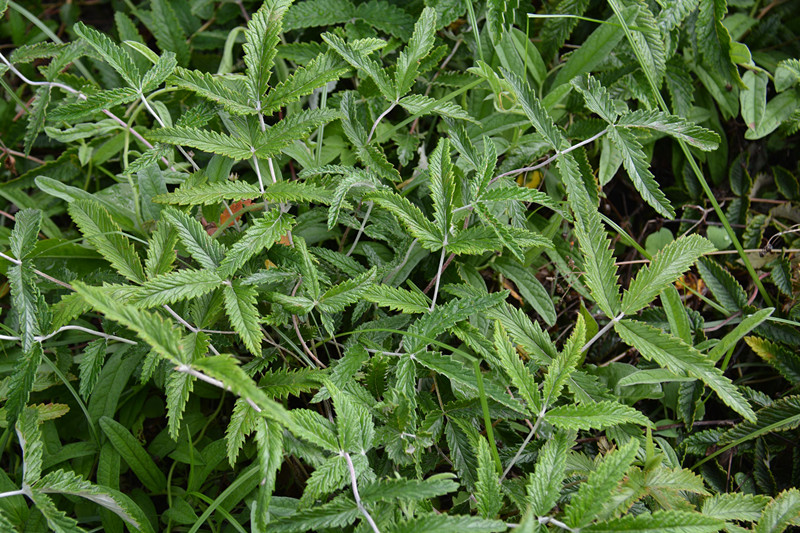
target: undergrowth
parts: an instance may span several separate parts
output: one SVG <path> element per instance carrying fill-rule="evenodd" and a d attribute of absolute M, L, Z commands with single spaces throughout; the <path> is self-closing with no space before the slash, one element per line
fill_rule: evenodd
<path fill-rule="evenodd" d="M 523 5 L 513 0 L 389 0 L 145 1 L 76 2 L 33 7 L 1 0 L 0 99 L 3 298 L 0 519 L 2 531 L 181 531 L 536 532 L 778 532 L 800 525 L 800 383 L 797 228 L 800 221 L 796 131 L 800 125 L 800 12 L 795 2 L 747 0 L 563 0 Z"/>

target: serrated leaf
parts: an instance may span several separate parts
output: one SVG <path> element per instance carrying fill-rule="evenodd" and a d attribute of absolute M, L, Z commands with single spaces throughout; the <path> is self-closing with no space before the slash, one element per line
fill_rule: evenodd
<path fill-rule="evenodd" d="M 660 330 L 641 322 L 629 320 L 623 320 L 615 324 L 615 329 L 624 342 L 636 348 L 646 358 L 654 361 L 678 374 L 686 373 L 699 379 L 715 391 L 724 403 L 749 420 L 755 420 L 755 415 L 742 394 L 711 361 L 693 347 L 674 337 L 665 334 Z"/>
<path fill-rule="evenodd" d="M 425 95 L 411 94 L 400 99 L 398 104 L 413 115 L 434 113 L 444 117 L 448 117 L 453 119 L 466 120 L 472 122 L 477 122 L 467 111 L 457 104 L 451 101 L 438 101 Z"/>
<path fill-rule="evenodd" d="M 718 148 L 721 139 L 716 132 L 704 128 L 675 115 L 671 115 L 655 110 L 636 110 L 621 117 L 616 126 L 631 128 L 644 128 L 664 133 L 705 151 L 712 151 Z"/>
<path fill-rule="evenodd" d="M 18 420 L 16 422 L 16 432 L 22 451 L 25 466 L 23 480 L 23 484 L 27 486 L 31 485 L 41 478 L 43 463 L 44 443 L 40 426 L 39 411 L 31 407 L 25 407 L 20 411 Z"/>
<path fill-rule="evenodd" d="M 156 63 L 142 77 L 141 84 L 141 93 L 150 92 L 154 90 L 158 87 L 170 76 L 177 66 L 177 61 L 175 53 L 166 50 L 158 59 Z"/>
<path fill-rule="evenodd" d="M 79 365 L 79 376 L 80 380 L 79 391 L 84 400 L 88 399 L 99 377 L 105 359 L 107 344 L 105 339 L 96 339 L 88 344 L 84 349 Z"/>
<path fill-rule="evenodd" d="M 320 126 L 340 117 L 339 110 L 327 108 L 325 109 L 309 109 L 286 116 L 274 125 L 267 128 L 256 147 L 255 155 L 261 158 L 271 158 L 295 141 L 303 138 L 306 134 Z"/>
<path fill-rule="evenodd" d="M 106 35 L 80 22 L 78 22 L 73 28 L 76 34 L 83 38 L 108 64 L 112 66 L 123 79 L 132 87 L 138 89 L 141 85 L 141 79 L 139 71 L 131 57 L 126 50 L 115 43 Z"/>
<path fill-rule="evenodd" d="M 531 305 L 540 317 L 546 324 L 551 325 L 555 324 L 556 318 L 556 312 L 552 299 L 544 287 L 534 274 L 533 269 L 526 267 L 519 263 L 503 257 L 497 257 L 494 263 L 497 271 L 504 276 L 510 279 L 516 284 L 517 288 L 527 303 Z"/>
<path fill-rule="evenodd" d="M 248 23 L 245 33 L 246 42 L 244 46 L 244 59 L 250 95 L 257 102 L 256 107 L 260 108 L 261 99 L 268 89 L 273 63 L 282 26 L 282 18 L 291 4 L 290 0 L 267 0 L 253 16 Z"/>
<path fill-rule="evenodd" d="M 317 305 L 320 310 L 325 313 L 335 313 L 343 311 L 346 307 L 360 300 L 365 292 L 374 281 L 376 270 L 373 268 L 368 271 L 363 273 L 356 277 L 344 281 L 332 287 L 323 293 Z"/>
<path fill-rule="evenodd" d="M 508 339 L 505 331 L 498 320 L 495 324 L 494 337 L 494 345 L 497 355 L 500 364 L 510 378 L 512 382 L 527 405 L 531 414 L 539 414 L 542 406 L 542 401 L 535 378 L 525 365 Z"/>
<path fill-rule="evenodd" d="M 181 25 L 177 15 L 170 2 L 166 0 L 151 0 L 152 15 L 150 18 L 150 28 L 160 49 L 173 51 L 176 55 L 177 63 L 183 66 L 188 65 L 191 55 L 191 51 L 187 42 L 187 37 Z"/>
<path fill-rule="evenodd" d="M 544 410 L 557 402 L 564 386 L 578 364 L 582 353 L 582 348 L 586 341 L 586 327 L 583 315 L 579 315 L 574 329 L 563 349 L 550 365 L 542 387 L 543 406 Z"/>
<path fill-rule="evenodd" d="M 747 304 L 747 296 L 744 290 L 732 275 L 715 261 L 709 258 L 701 258 L 698 262 L 697 266 L 703 280 L 717 299 L 717 300 L 729 313 L 733 313 L 744 308 Z"/>
<path fill-rule="evenodd" d="M 256 305 L 256 291 L 253 287 L 237 284 L 225 286 L 223 292 L 226 313 L 233 327 L 251 353 L 256 356 L 261 356 L 261 343 L 263 336 L 259 321 L 259 315 Z"/>
<path fill-rule="evenodd" d="M 169 207 L 162 210 L 162 216 L 176 229 L 180 241 L 191 255 L 203 268 L 212 270 L 218 267 L 224 258 L 225 250 L 219 242 L 211 238 L 199 222 L 194 218 L 176 209 Z"/>
<path fill-rule="evenodd" d="M 534 94 L 526 82 L 521 79 L 516 73 L 509 72 L 503 69 L 504 76 L 521 106 L 525 114 L 534 126 L 536 130 L 550 146 L 553 150 L 560 151 L 562 147 L 563 137 L 539 99 Z"/>
<path fill-rule="evenodd" d="M 258 185 L 252 184 L 242 180 L 223 181 L 192 186 L 180 187 L 172 192 L 154 197 L 153 201 L 158 203 L 178 205 L 212 205 L 217 204 L 224 200 L 237 201 L 256 198 L 261 194 Z"/>
<path fill-rule="evenodd" d="M 660 532 L 671 533 L 713 533 L 719 531 L 725 524 L 720 520 L 700 514 L 681 511 L 658 511 L 652 514 L 644 513 L 637 515 L 628 515 L 589 525 L 581 530 L 596 533 L 656 533 Z"/>
<path fill-rule="evenodd" d="M 430 53 L 433 46 L 435 34 L 437 14 L 431 7 L 425 7 L 415 25 L 412 36 L 404 50 L 399 55 L 396 66 L 394 80 L 396 93 L 395 100 L 399 99 L 410 91 L 419 71 L 419 62 Z"/>
<path fill-rule="evenodd" d="M 172 84 L 195 93 L 222 106 L 228 112 L 239 115 L 247 115 L 256 113 L 256 108 L 246 99 L 246 87 L 244 83 L 236 80 L 223 79 L 217 76 L 196 70 L 190 70 L 178 67 L 171 79 Z M 234 90 L 240 88 L 242 92 Z"/>
<path fill-rule="evenodd" d="M 43 131 L 45 123 L 47 111 L 51 98 L 51 85 L 46 85 L 36 89 L 36 96 L 31 106 L 25 133 L 24 138 L 24 145 L 25 155 L 29 154 L 38 135 Z"/>
<path fill-rule="evenodd" d="M 443 236 L 438 227 L 425 217 L 420 209 L 405 197 L 391 191 L 377 191 L 369 194 L 368 198 L 395 215 L 400 221 L 419 242 L 422 247 L 431 251 L 438 251 L 443 245 Z"/>
<path fill-rule="evenodd" d="M 756 420 L 742 422 L 724 432 L 722 436 L 717 438 L 715 443 L 721 446 L 733 442 L 750 440 L 766 433 L 792 430 L 800 426 L 800 396 L 794 395 L 782 398 L 756 412 Z"/>
<path fill-rule="evenodd" d="M 131 301 L 135 305 L 145 308 L 158 307 L 180 301 L 199 297 L 219 287 L 224 283 L 220 275 L 212 270 L 200 269 L 183 269 L 177 271 L 161 275 L 147 281 L 134 291 Z"/>
<path fill-rule="evenodd" d="M 334 58 L 332 54 L 326 53 L 319 55 L 305 66 L 297 68 L 287 79 L 271 89 L 262 102 L 262 113 L 270 114 L 289 104 L 298 100 L 303 96 L 310 94 L 316 89 L 332 81 L 336 80 L 348 70 L 342 60 Z"/>
<path fill-rule="evenodd" d="M 99 287 L 93 287 L 77 281 L 72 284 L 78 294 L 93 307 L 104 314 L 107 318 L 121 323 L 135 332 L 160 355 L 174 364 L 181 364 L 184 358 L 183 352 L 181 348 L 181 337 L 180 333 L 169 320 L 165 320 L 158 315 L 126 305 L 116 300 L 110 292 Z"/>
<path fill-rule="evenodd" d="M 368 503 L 383 501 L 391 501 L 396 499 L 405 500 L 426 500 L 447 494 L 456 491 L 460 485 L 454 480 L 455 476 L 450 473 L 442 473 L 433 475 L 423 480 L 411 479 L 397 479 L 390 478 L 383 480 L 378 480 L 360 489 L 362 501 Z"/>
<path fill-rule="evenodd" d="M 452 165 L 450 158 L 450 148 L 448 140 L 442 138 L 431 156 L 429 165 L 430 173 L 430 185 L 434 208 L 434 219 L 438 225 L 440 234 L 449 236 L 452 223 L 455 188 Z"/>
<path fill-rule="evenodd" d="M 29 496 L 35 507 L 44 517 L 49 528 L 56 533 L 87 533 L 84 529 L 79 527 L 76 520 L 66 515 L 67 514 L 58 509 L 50 497 L 43 493 L 38 491 L 31 491 Z"/>
<path fill-rule="evenodd" d="M 346 42 L 338 36 L 330 33 L 326 33 L 322 35 L 322 39 L 350 65 L 365 72 L 375 83 L 385 98 L 390 101 L 396 100 L 396 90 L 392 82 L 383 68 L 375 60 L 371 58 L 365 53 L 359 50 L 350 43 Z"/>
<path fill-rule="evenodd" d="M 219 275 L 225 278 L 231 277 L 252 257 L 268 249 L 291 229 L 294 223 L 294 217 L 288 214 L 283 214 L 280 209 L 273 209 L 261 217 L 253 220 L 251 224 L 241 236 L 237 242 L 233 244 L 226 254 L 217 271 Z"/>
<path fill-rule="evenodd" d="M 653 209 L 663 216 L 672 219 L 675 215 L 674 208 L 659 187 L 651 171 L 641 144 L 631 132 L 620 127 L 611 127 L 609 131 L 609 137 L 618 149 L 622 158 L 622 162 L 632 182 L 643 198 Z"/>
<path fill-rule="evenodd" d="M 628 290 L 624 292 L 622 300 L 622 311 L 627 315 L 632 314 L 646 306 L 662 291 L 664 286 L 673 284 L 675 280 L 687 270 L 704 254 L 714 251 L 715 247 L 706 239 L 698 235 L 690 235 L 681 237 L 669 243 L 654 256 L 651 263 L 642 268 L 631 283 Z"/>
<path fill-rule="evenodd" d="M 605 505 L 613 496 L 615 489 L 631 465 L 639 448 L 639 440 L 632 439 L 617 450 L 606 455 L 596 470 L 590 473 L 586 482 L 582 484 L 573 497 L 565 512 L 564 520 L 570 527 L 583 529 L 602 511 Z"/>
<path fill-rule="evenodd" d="M 229 464 L 233 467 L 235 464 L 239 453 L 246 439 L 255 429 L 257 418 L 257 412 L 249 406 L 243 398 L 238 398 L 235 403 L 225 433 L 226 448 Z"/>
<path fill-rule="evenodd" d="M 170 271 L 177 256 L 175 249 L 178 241 L 178 237 L 177 233 L 166 221 L 160 220 L 148 243 L 147 255 L 145 261 L 145 271 L 148 278 L 152 278 Z"/>
<path fill-rule="evenodd" d="M 755 353 L 779 372 L 788 381 L 793 384 L 800 383 L 800 356 L 796 353 L 779 344 L 753 336 L 744 338 L 748 345 Z M 735 335 L 733 342 L 726 342 L 724 338 L 714 349 L 721 345 L 720 351 L 714 354 L 719 357 L 723 354 L 740 338 L 756 325 L 766 319 L 772 312 L 773 308 L 766 308 L 747 318 L 733 331 L 729 335 Z"/>
<path fill-rule="evenodd" d="M 478 513 L 484 518 L 490 518 L 496 516 L 500 510 L 503 504 L 503 499 L 501 491 L 500 483 L 496 469 L 488 443 L 484 437 L 478 439 L 477 455 L 478 463 L 477 475 L 478 479 L 475 485 L 475 495 L 477 502 Z"/>
<path fill-rule="evenodd" d="M 745 521 L 758 521 L 764 508 L 770 501 L 770 497 L 763 495 L 759 495 L 739 493 L 723 493 L 721 494 L 716 494 L 707 498 L 703 501 L 702 510 L 703 515 L 728 521 L 738 520 Z"/>
<path fill-rule="evenodd" d="M 16 214 L 14 227 L 9 237 L 8 244 L 13 255 L 19 260 L 23 260 L 33 251 L 38 239 L 38 234 L 40 230 L 42 221 L 42 215 L 41 211 L 33 209 L 22 209 Z"/>
<path fill-rule="evenodd" d="M 151 140 L 179 146 L 187 146 L 208 152 L 225 156 L 237 160 L 249 159 L 254 153 L 254 148 L 247 141 L 225 134 L 193 127 L 176 126 L 178 127 L 166 127 L 151 131 L 147 135 Z"/>
<path fill-rule="evenodd" d="M 531 510 L 536 516 L 544 516 L 548 515 L 559 499 L 565 474 L 566 464 L 570 449 L 574 443 L 574 437 L 563 431 L 557 431 L 545 444 L 539 452 L 536 462 L 534 473 L 530 475 L 526 488 Z"/>
<path fill-rule="evenodd" d="M 455 531 L 467 533 L 487 533 L 504 531 L 508 528 L 504 522 L 497 520 L 489 520 L 481 518 L 461 515 L 431 514 L 420 516 L 399 524 L 390 533 L 451 533 Z"/>
<path fill-rule="evenodd" d="M 578 430 L 603 429 L 626 423 L 633 423 L 652 428 L 652 422 L 644 415 L 634 408 L 621 404 L 615 401 L 602 401 L 600 402 L 577 405 L 567 405 L 556 407 L 548 411 L 545 420 L 558 427 L 566 429 Z"/>
<path fill-rule="evenodd" d="M 410 314 L 415 313 L 425 313 L 429 311 L 431 303 L 429 298 L 420 291 L 414 291 L 382 284 L 376 284 L 366 289 L 363 295 L 364 300 L 372 302 L 382 307 L 387 307 L 392 310 Z"/>
<path fill-rule="evenodd" d="M 67 205 L 70 215 L 80 230 L 87 239 L 111 264 L 114 269 L 131 281 L 141 284 L 145 279 L 144 272 L 141 262 L 133 246 L 105 209 L 98 203 L 87 200 L 76 200 Z"/>
<path fill-rule="evenodd" d="M 614 103 L 605 87 L 594 77 L 589 74 L 585 76 L 580 76 L 575 78 L 570 82 L 574 88 L 578 90 L 583 97 L 587 107 L 593 112 L 597 114 L 609 124 L 614 124 L 620 116 Z"/>
<path fill-rule="evenodd" d="M 800 516 L 800 492 L 795 488 L 791 488 L 782 492 L 771 502 L 765 508 L 755 528 L 755 533 L 779 533 L 785 530 L 785 528 L 791 524 L 796 524 Z"/>
<path fill-rule="evenodd" d="M 14 371 L 8 382 L 8 388 L 7 399 L 5 404 L 6 418 L 9 425 L 13 424 L 24 410 L 27 403 L 34 385 L 37 371 L 42 360 L 42 348 L 40 343 L 35 343 L 28 349 L 24 350 L 20 359 L 14 367 Z"/>

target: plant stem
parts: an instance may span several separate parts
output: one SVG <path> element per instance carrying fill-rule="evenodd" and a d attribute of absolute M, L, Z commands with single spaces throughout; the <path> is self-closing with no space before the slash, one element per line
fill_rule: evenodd
<path fill-rule="evenodd" d="M 493 428 L 488 406 L 488 403 L 484 389 L 483 376 L 480 367 L 480 361 L 477 359 L 473 361 L 473 366 L 476 378 L 480 400 L 484 418 L 484 422 L 487 438 L 491 448 L 497 471 L 502 471 L 502 464 L 493 434 Z"/>
<path fill-rule="evenodd" d="M 356 473 L 350 454 L 343 451 L 341 453 L 346 461 L 350 475 L 352 491 L 358 508 L 372 529 L 374 533 L 381 533 L 375 522 L 363 504 L 358 490 Z"/>
<path fill-rule="evenodd" d="M 441 277 L 443 270 L 444 259 L 446 251 L 447 237 L 445 236 L 441 252 L 440 257 L 439 267 L 436 275 L 434 293 L 432 299 L 432 303 L 429 311 L 433 311 L 435 307 L 439 289 Z"/>
<path fill-rule="evenodd" d="M 360 227 L 350 249 L 346 254 L 346 256 L 350 256 L 353 252 L 361 237 L 364 231 L 367 222 L 369 218 L 375 202 L 369 201 L 367 210 L 364 216 Z"/>

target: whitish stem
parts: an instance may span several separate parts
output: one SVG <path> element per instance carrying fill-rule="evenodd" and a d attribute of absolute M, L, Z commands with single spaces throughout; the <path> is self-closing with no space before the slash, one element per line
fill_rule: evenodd
<path fill-rule="evenodd" d="M 17 490 L 16 490 L 0 493 L 0 499 L 8 497 L 16 496 L 21 495 L 25 495 L 27 494 L 25 490 L 23 489 L 19 489 Z"/>
<path fill-rule="evenodd" d="M 376 120 L 373 124 L 367 139 L 367 145 L 371 140 L 371 139 L 378 125 L 383 118 L 390 112 L 395 108 L 399 101 L 394 101 Z"/>
<path fill-rule="evenodd" d="M 417 243 L 418 239 L 415 239 L 411 242 L 402 262 L 388 275 L 383 279 L 383 283 L 387 283 L 391 279 L 406 265 L 410 257 L 410 255 L 416 243 Z"/>
<path fill-rule="evenodd" d="M 445 236 L 440 257 L 439 265 L 436 277 L 434 292 L 432 299 L 432 303 L 430 308 L 430 312 L 434 310 L 436 304 L 443 267 L 444 260 L 446 252 L 447 237 Z"/>
<path fill-rule="evenodd" d="M 546 407 L 541 410 L 533 427 L 525 439 L 515 455 L 500 477 L 500 483 L 504 480 L 519 458 L 530 441 L 535 435 L 546 413 Z"/>
<path fill-rule="evenodd" d="M 601 329 L 585 344 L 581 350 L 581 352 L 585 352 L 590 347 L 604 334 L 625 316 L 624 313 L 620 313 L 619 315 L 615 317 L 607 324 Z"/>
<path fill-rule="evenodd" d="M 208 376 L 186 364 L 182 364 L 175 367 L 174 370 L 191 375 L 199 380 L 207 383 L 226 391 L 231 391 L 230 387 L 226 387 L 223 382 L 214 378 Z M 250 399 L 242 397 L 256 412 L 261 413 L 262 409 Z"/>
<path fill-rule="evenodd" d="M 570 527 L 564 523 L 556 519 L 548 517 L 538 517 L 537 519 L 540 524 L 543 525 L 551 524 L 559 528 L 572 532 L 577 533 L 580 529 L 574 529 Z"/>
<path fill-rule="evenodd" d="M 265 190 L 263 181 L 258 161 L 254 154 L 252 158 L 254 168 L 256 173 L 259 184 L 260 191 L 263 196 Z M 255 149 L 250 149 L 253 150 Z"/>
<path fill-rule="evenodd" d="M 586 145 L 596 140 L 606 134 L 608 130 L 604 128 L 601 132 L 562 151 L 558 151 L 552 156 L 543 162 L 533 166 L 521 168 L 509 171 L 493 178 L 490 183 L 492 183 L 501 178 L 526 172 L 537 170 L 549 164 L 555 160 L 561 155 L 568 153 L 576 149 Z"/>
<path fill-rule="evenodd" d="M 353 252 L 361 237 L 364 231 L 367 222 L 369 218 L 375 202 L 369 201 L 367 210 L 362 220 L 362 222 L 352 245 L 346 256 L 350 256 Z"/>
<path fill-rule="evenodd" d="M 198 333 L 200 330 L 191 325 L 189 322 L 184 319 L 168 305 L 164 303 L 163 307 L 169 314 L 185 327 L 193 333 Z M 210 351 L 212 351 L 216 355 L 220 355 L 216 348 L 209 342 L 208 346 Z"/>
<path fill-rule="evenodd" d="M 372 529 L 374 533 L 381 533 L 375 522 L 363 504 L 358 490 L 356 473 L 350 454 L 343 451 L 341 453 L 345 459 L 350 474 L 352 490 L 358 508 Z"/>
<path fill-rule="evenodd" d="M 143 103 L 148 111 L 154 118 L 162 128 L 167 127 L 161 118 L 150 105 L 143 93 L 140 93 L 140 96 Z M 189 154 L 184 150 L 182 146 L 175 146 L 178 150 L 191 165 L 195 171 L 201 170 L 200 168 Z"/>
<path fill-rule="evenodd" d="M 128 344 L 136 345 L 137 343 L 128 339 L 112 335 L 75 325 L 66 325 L 47 335 L 34 336 L 34 341 L 43 342 L 51 338 L 64 331 L 71 330 L 77 330 L 110 340 L 114 340 Z M 22 338 L 18 336 L 0 335 L 0 340 L 18 341 Z"/>
<path fill-rule="evenodd" d="M 74 290 L 74 288 L 69 284 L 53 277 L 36 269 L 32 269 L 34 273 L 45 279 L 70 290 Z M 21 265 L 23 263 L 21 261 L 5 254 L 0 251 L 0 257 L 4 259 L 17 265 Z"/>

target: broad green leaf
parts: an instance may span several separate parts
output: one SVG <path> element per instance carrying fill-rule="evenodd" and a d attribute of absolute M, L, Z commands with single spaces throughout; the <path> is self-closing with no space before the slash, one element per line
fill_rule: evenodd
<path fill-rule="evenodd" d="M 168 427 L 168 431 L 172 439 L 176 441 L 180 435 L 181 423 L 189 396 L 193 389 L 193 384 L 196 377 L 183 372 L 173 371 L 167 376 L 165 388 L 166 396 Z"/>
<path fill-rule="evenodd" d="M 486 533 L 506 531 L 507 527 L 504 522 L 497 520 L 491 520 L 475 517 L 460 515 L 436 514 L 427 514 L 412 519 L 406 522 L 402 522 L 392 529 L 392 533 L 451 533 L 455 532 L 474 533 Z"/>
<path fill-rule="evenodd" d="M 728 521 L 738 520 L 745 521 L 758 521 L 764 508 L 770 501 L 770 497 L 763 495 L 759 495 L 739 493 L 721 493 L 707 498 L 703 501 L 702 510 L 703 515 Z"/>
<path fill-rule="evenodd" d="M 714 246 L 706 239 L 697 235 L 691 235 L 680 237 L 666 245 L 653 258 L 652 262 L 641 269 L 631 283 L 628 290 L 624 292 L 622 300 L 622 311 L 627 315 L 633 314 L 647 305 L 662 291 L 664 286 L 670 285 L 696 262 L 700 256 L 715 250 Z"/>
<path fill-rule="evenodd" d="M 238 398 L 235 403 L 225 433 L 226 448 L 228 461 L 231 466 L 235 466 L 237 458 L 244 444 L 246 439 L 255 429 L 257 418 L 257 412 L 242 398 Z"/>
<path fill-rule="evenodd" d="M 109 261 L 114 269 L 131 281 L 138 283 L 144 282 L 145 277 L 141 261 L 133 246 L 105 209 L 99 203 L 83 200 L 78 200 L 69 204 L 68 209 L 70 215 L 87 240 Z"/>
<path fill-rule="evenodd" d="M 325 450 L 332 452 L 338 452 L 340 448 L 333 423 L 315 411 L 301 408 L 291 409 L 289 415 L 292 420 L 291 430 L 293 434 Z"/>
<path fill-rule="evenodd" d="M 261 109 L 261 99 L 268 89 L 273 63 L 280 37 L 279 37 L 282 27 L 282 19 L 291 2 L 287 0 L 267 0 L 249 21 L 245 33 L 246 42 L 244 46 L 244 62 L 246 67 L 247 81 L 250 91 L 250 97 L 255 100 L 257 109 Z"/>
<path fill-rule="evenodd" d="M 211 238 L 199 222 L 194 218 L 172 207 L 163 209 L 163 218 L 169 222 L 175 229 L 182 244 L 195 260 L 205 269 L 216 269 L 224 259 L 225 250 L 219 242 Z"/>
<path fill-rule="evenodd" d="M 705 151 L 712 151 L 718 148 L 720 141 L 719 135 L 711 130 L 704 128 L 675 115 L 671 115 L 655 110 L 637 110 L 630 113 L 623 115 L 617 123 L 617 126 L 629 128 L 644 128 L 667 134 Z"/>
<path fill-rule="evenodd" d="M 244 83 L 238 80 L 234 81 L 196 70 L 190 70 L 178 67 L 170 81 L 175 85 L 193 92 L 220 105 L 228 112 L 238 115 L 247 115 L 255 113 L 256 109 L 247 101 L 247 88 Z"/>
<path fill-rule="evenodd" d="M 450 158 L 450 145 L 446 138 L 442 138 L 431 156 L 429 165 L 430 173 L 430 180 L 431 193 L 434 205 L 434 219 L 438 225 L 440 233 L 445 236 L 445 242 L 449 236 L 452 223 L 455 188 L 452 165 Z"/>
<path fill-rule="evenodd" d="M 223 281 L 219 274 L 211 270 L 201 269 L 183 269 L 158 276 L 144 283 L 134 292 L 131 302 L 138 306 L 145 308 L 158 307 L 180 301 L 199 297 L 221 286 Z"/>
<path fill-rule="evenodd" d="M 747 70 L 742 78 L 742 80 L 747 87 L 739 92 L 740 104 L 742 118 L 747 126 L 749 130 L 756 130 L 762 121 L 766 110 L 767 100 L 767 87 L 768 79 L 766 73 Z"/>
<path fill-rule="evenodd" d="M 782 92 L 800 82 L 800 59 L 786 59 L 779 62 L 775 71 L 774 82 L 776 91 Z"/>
<path fill-rule="evenodd" d="M 620 152 L 622 163 L 636 188 L 647 203 L 661 215 L 671 219 L 675 216 L 674 208 L 661 190 L 651 171 L 641 144 L 632 132 L 624 128 L 616 126 L 609 128 L 609 136 Z"/>
<path fill-rule="evenodd" d="M 166 477 L 137 439 L 120 423 L 108 417 L 101 417 L 98 423 L 108 439 L 136 476 L 149 491 L 156 492 L 161 492 L 166 489 L 167 481 Z"/>
<path fill-rule="evenodd" d="M 692 346 L 655 328 L 644 323 L 630 320 L 623 320 L 615 324 L 615 329 L 624 342 L 634 347 L 646 358 L 680 375 L 684 373 L 697 378 L 713 389 L 724 403 L 750 421 L 755 421 L 755 414 L 739 390 L 713 365 L 712 361 L 698 351 Z"/>
<path fill-rule="evenodd" d="M 333 313 L 342 312 L 346 307 L 355 303 L 361 299 L 365 291 L 374 283 L 375 272 L 374 268 L 354 278 L 348 279 L 332 287 L 322 294 L 317 307 L 324 313 Z"/>
<path fill-rule="evenodd" d="M 476 490 L 475 495 L 477 502 L 478 513 L 484 518 L 496 517 L 503 504 L 503 498 L 499 478 L 491 453 L 488 443 L 485 438 L 481 437 L 477 441 L 478 446 L 477 448 L 478 468 L 477 472 L 478 480 L 475 485 Z"/>
<path fill-rule="evenodd" d="M 548 411 L 545 420 L 560 428 L 575 430 L 606 429 L 623 423 L 633 423 L 648 427 L 654 426 L 649 419 L 636 409 L 619 403 L 615 401 L 604 401 L 593 403 L 585 403 L 581 405 L 567 405 L 556 407 Z"/>

